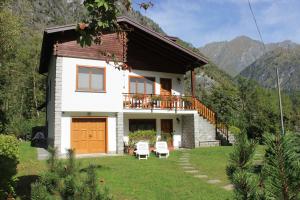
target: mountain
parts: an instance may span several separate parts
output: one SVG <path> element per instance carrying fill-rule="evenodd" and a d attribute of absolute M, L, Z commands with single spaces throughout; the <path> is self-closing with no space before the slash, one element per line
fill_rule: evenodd
<path fill-rule="evenodd" d="M 288 91 L 300 91 L 300 47 L 291 48 L 289 49 L 280 47 L 268 52 L 262 56 L 253 63 L 243 70 L 240 74 L 241 75 L 247 78 L 255 80 L 264 87 L 269 88 L 276 88 L 276 77 L 275 66 L 278 66 L 279 70 L 281 86 L 283 90 Z"/>
<path fill-rule="evenodd" d="M 260 41 L 254 40 L 246 36 L 240 36 L 230 41 L 225 41 L 209 43 L 203 47 L 199 48 L 200 51 L 209 58 L 223 70 L 233 77 L 237 75 L 244 69 L 264 54 L 264 49 L 263 45 Z M 300 45 L 287 40 L 282 42 L 266 44 L 266 52 L 271 51 L 279 47 L 288 49 L 289 48 L 294 48 Z"/>

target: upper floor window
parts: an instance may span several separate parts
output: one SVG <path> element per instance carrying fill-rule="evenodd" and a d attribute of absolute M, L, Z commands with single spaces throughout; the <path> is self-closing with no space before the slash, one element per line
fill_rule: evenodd
<path fill-rule="evenodd" d="M 154 91 L 155 85 L 154 87 L 155 82 L 155 78 L 151 77 L 131 77 L 129 78 L 130 80 L 129 91 L 130 93 L 147 94 L 152 94 L 156 93 Z"/>
<path fill-rule="evenodd" d="M 105 81 L 105 68 L 94 67 L 78 66 L 77 67 L 77 91 L 94 92 L 105 92 L 106 88 Z"/>

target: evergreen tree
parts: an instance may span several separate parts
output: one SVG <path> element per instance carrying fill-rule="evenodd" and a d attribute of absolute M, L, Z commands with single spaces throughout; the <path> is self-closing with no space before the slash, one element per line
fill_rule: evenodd
<path fill-rule="evenodd" d="M 256 144 L 253 140 L 249 141 L 245 132 L 243 132 L 236 136 L 236 141 L 234 145 L 233 151 L 230 155 L 229 161 L 229 165 L 227 167 L 227 174 L 233 185 L 234 185 L 235 199 L 240 200 L 245 200 L 256 199 L 260 196 L 258 187 L 259 177 L 254 173 L 253 162 L 253 158 L 256 148 Z"/>
<path fill-rule="evenodd" d="M 252 159 L 255 152 L 255 144 L 247 139 L 246 133 L 238 136 L 233 152 L 230 155 L 229 164 L 227 168 L 227 174 L 229 178 L 234 186 L 235 198 L 238 199 L 262 199 L 285 200 L 296 200 L 300 198 L 300 152 L 299 148 L 300 142 L 300 135 L 291 133 L 283 136 L 278 134 L 273 135 L 269 134 L 265 136 L 266 153 L 262 165 L 261 170 L 257 170 L 257 166 L 253 165 Z"/>
<path fill-rule="evenodd" d="M 299 148 L 300 144 L 300 135 L 292 134 L 285 135 L 283 136 L 278 134 L 274 135 L 268 134 L 265 138 L 265 142 L 267 147 L 266 151 L 265 160 L 262 171 L 263 173 L 266 199 L 291 200 L 295 200 L 300 198 L 300 152 Z"/>

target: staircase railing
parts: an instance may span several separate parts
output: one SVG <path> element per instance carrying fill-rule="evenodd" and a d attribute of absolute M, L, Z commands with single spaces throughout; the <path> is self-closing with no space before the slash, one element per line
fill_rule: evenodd
<path fill-rule="evenodd" d="M 216 113 L 210 109 L 202 103 L 201 103 L 199 99 L 195 98 L 194 99 L 194 106 L 196 110 L 197 110 L 199 114 L 213 124 L 216 124 Z"/>
<path fill-rule="evenodd" d="M 227 141 L 229 141 L 228 128 L 228 126 L 224 123 L 218 120 L 217 114 L 202 103 L 201 102 L 199 99 L 195 98 L 194 99 L 194 107 L 202 117 L 206 119 L 211 123 L 215 125 L 216 125 L 216 132 L 219 132 L 225 136 Z"/>

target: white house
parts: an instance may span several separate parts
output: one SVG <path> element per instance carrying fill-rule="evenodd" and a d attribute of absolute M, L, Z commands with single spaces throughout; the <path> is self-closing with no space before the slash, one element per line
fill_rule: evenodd
<path fill-rule="evenodd" d="M 102 37 L 103 44 L 82 48 L 76 42 L 77 34 L 74 25 L 70 25 L 45 29 L 44 33 L 39 72 L 47 75 L 47 115 L 46 124 L 49 144 L 56 147 L 60 154 L 66 154 L 66 149 L 73 148 L 77 154 L 90 154 L 95 153 L 122 154 L 130 132 L 140 129 L 156 129 L 158 137 L 163 132 L 171 135 L 174 148 L 184 147 L 193 148 L 203 144 L 214 142 L 218 144 L 216 138 L 215 113 L 202 104 L 195 96 L 194 69 L 207 63 L 206 58 L 187 49 L 177 44 L 174 38 L 161 35 L 125 17 L 120 17 L 117 22 L 122 26 L 126 27 L 128 31 L 118 34 L 107 34 Z M 184 78 L 187 73 L 191 78 L 191 91 L 184 91 Z M 188 92 L 192 96 L 187 96 Z"/>

